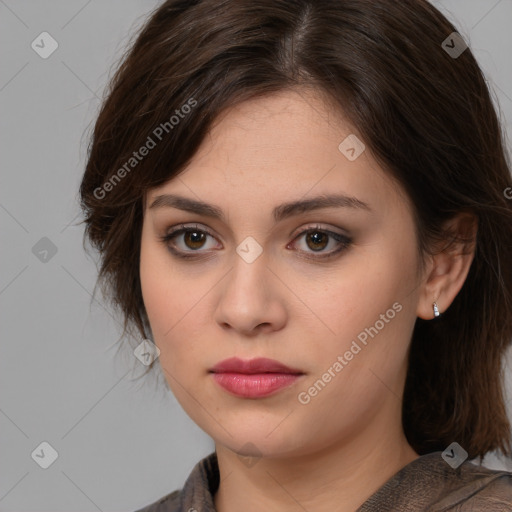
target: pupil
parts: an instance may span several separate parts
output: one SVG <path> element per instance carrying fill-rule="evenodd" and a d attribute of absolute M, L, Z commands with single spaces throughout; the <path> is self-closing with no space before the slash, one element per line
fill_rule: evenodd
<path fill-rule="evenodd" d="M 202 238 L 203 240 L 204 235 L 203 233 L 193 232 L 187 232 L 187 237 L 190 241 L 191 239 L 192 247 L 190 248 L 197 248 L 201 246 Z"/>
<path fill-rule="evenodd" d="M 325 247 L 327 245 L 324 243 L 322 243 L 322 239 L 325 243 L 326 234 L 317 232 L 316 233 L 310 234 L 309 237 L 313 240 L 313 244 L 317 245 L 316 249 L 321 249 Z M 322 247 L 318 247 L 318 244 L 322 245 L 320 246 Z M 310 248 L 315 249 L 315 246 Z"/>

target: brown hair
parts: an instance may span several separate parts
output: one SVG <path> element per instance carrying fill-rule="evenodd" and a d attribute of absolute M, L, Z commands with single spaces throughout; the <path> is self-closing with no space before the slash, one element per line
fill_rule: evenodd
<path fill-rule="evenodd" d="M 478 233 L 474 259 L 462 290 L 441 317 L 431 321 L 417 319 L 410 348 L 410 360 L 403 401 L 403 427 L 408 440 L 419 454 L 444 449 L 455 440 L 474 458 L 494 449 L 511 455 L 510 426 L 504 402 L 502 356 L 512 337 L 512 207 L 504 193 L 511 181 L 500 124 L 483 75 L 469 48 L 456 58 L 443 49 L 442 42 L 457 29 L 426 0 L 167 0 L 152 13 L 112 78 L 95 125 L 80 191 L 86 226 L 85 236 L 100 253 L 101 265 L 98 281 L 124 316 L 124 334 L 133 328 L 146 338 L 150 328 L 142 298 L 139 271 L 139 257 L 145 192 L 177 176 L 195 153 L 213 122 L 223 110 L 245 100 L 296 86 L 311 87 L 327 96 L 351 121 L 383 167 L 399 182 L 413 203 L 420 254 L 429 254 L 434 240 L 443 239 L 442 224 L 459 212 L 470 212 L 478 217 Z"/>

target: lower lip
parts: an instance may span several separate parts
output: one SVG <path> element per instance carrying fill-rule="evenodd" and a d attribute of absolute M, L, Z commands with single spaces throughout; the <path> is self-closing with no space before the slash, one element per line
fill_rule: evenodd
<path fill-rule="evenodd" d="M 259 398 L 269 396 L 284 388 L 289 386 L 295 382 L 302 375 L 298 374 L 271 373 L 253 374 L 229 373 L 212 373 L 214 380 L 223 388 L 231 393 L 241 397 L 250 398 Z"/>

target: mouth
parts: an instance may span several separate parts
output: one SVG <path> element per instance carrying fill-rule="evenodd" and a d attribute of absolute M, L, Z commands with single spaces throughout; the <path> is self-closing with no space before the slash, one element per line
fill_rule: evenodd
<path fill-rule="evenodd" d="M 265 358 L 254 359 L 246 361 L 236 358 L 232 358 L 220 362 L 211 369 L 209 371 L 216 383 L 231 394 L 239 397 L 248 398 L 262 398 L 272 395 L 285 388 L 290 386 L 306 374 L 300 370 L 289 367 L 277 361 Z"/>
<path fill-rule="evenodd" d="M 251 375 L 252 374 L 274 373 L 279 374 L 293 374 L 298 375 L 305 374 L 300 370 L 295 368 L 291 368 L 278 361 L 266 358 L 258 358 L 245 361 L 241 359 L 234 357 L 221 361 L 208 371 L 215 373 L 234 373 Z"/>

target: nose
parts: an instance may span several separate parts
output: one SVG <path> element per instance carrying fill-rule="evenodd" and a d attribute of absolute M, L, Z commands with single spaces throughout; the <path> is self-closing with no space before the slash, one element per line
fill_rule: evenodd
<path fill-rule="evenodd" d="M 250 264 L 237 255 L 233 267 L 224 278 L 221 285 L 217 289 L 218 296 L 216 310 L 214 316 L 215 320 L 222 329 L 231 330 L 249 337 L 282 329 L 286 323 L 287 313 L 285 298 L 286 288 L 274 270 L 269 267 L 264 253 Z"/>

